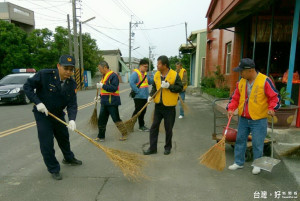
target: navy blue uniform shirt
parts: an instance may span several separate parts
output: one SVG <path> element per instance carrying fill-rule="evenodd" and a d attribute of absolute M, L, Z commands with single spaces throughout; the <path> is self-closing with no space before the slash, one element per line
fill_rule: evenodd
<path fill-rule="evenodd" d="M 112 92 L 112 93 L 117 91 L 119 86 L 119 79 L 116 73 L 112 73 L 109 77 L 105 84 L 104 84 L 102 88 L 108 92 Z M 101 98 L 101 104 L 104 105 L 121 105 L 121 103 L 120 96 L 106 95 L 102 95 Z"/>
<path fill-rule="evenodd" d="M 30 100 L 36 105 L 42 102 L 50 112 L 54 114 L 59 116 L 64 114 L 63 109 L 67 108 L 68 115 L 69 121 L 74 120 L 75 121 L 77 113 L 77 108 L 76 83 L 73 78 L 66 79 L 62 86 L 61 84 L 58 69 L 45 69 L 40 71 L 31 78 L 30 77 L 24 85 L 24 89 L 25 93 Z M 33 111 L 37 112 L 35 105 Z M 36 92 L 33 91 L 36 89 Z"/>

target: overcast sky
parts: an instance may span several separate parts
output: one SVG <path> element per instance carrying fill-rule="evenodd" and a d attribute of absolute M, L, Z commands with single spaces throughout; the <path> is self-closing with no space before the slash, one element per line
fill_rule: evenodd
<path fill-rule="evenodd" d="M 155 59 L 160 55 L 174 56 L 178 54 L 178 49 L 181 43 L 185 43 L 185 27 L 184 22 L 188 23 L 187 29 L 189 35 L 191 31 L 198 30 L 206 28 L 206 20 L 205 16 L 210 2 L 210 0 L 97 0 L 82 0 L 77 2 L 78 7 L 82 10 L 77 10 L 77 14 L 82 16 L 78 19 L 84 21 L 94 16 L 97 18 L 83 25 L 83 32 L 89 32 L 93 38 L 97 40 L 98 47 L 102 50 L 113 49 L 120 49 L 123 56 L 128 57 L 129 29 L 129 23 L 132 15 L 132 22 L 143 21 L 143 24 L 132 30 L 135 34 L 132 47 L 137 49 L 132 52 L 132 56 L 137 58 L 148 57 L 149 53 L 149 46 L 154 47 L 153 51 Z M 72 5 L 70 0 L 13 0 L 5 2 L 10 2 L 34 11 L 35 17 L 36 28 L 48 28 L 53 31 L 57 25 L 67 27 L 67 13 L 72 19 Z M 101 34 L 97 30 L 113 38 L 113 40 Z M 71 28 L 74 26 L 71 21 Z"/>

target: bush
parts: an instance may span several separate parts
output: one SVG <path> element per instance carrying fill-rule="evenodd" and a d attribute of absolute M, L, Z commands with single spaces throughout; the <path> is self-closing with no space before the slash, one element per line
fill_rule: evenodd
<path fill-rule="evenodd" d="M 222 88 L 224 89 L 218 88 L 205 88 L 201 89 L 206 93 L 217 98 L 229 98 L 230 94 L 230 90 L 227 88 Z"/>
<path fill-rule="evenodd" d="M 204 77 L 201 82 L 202 89 L 203 88 L 214 88 L 216 87 L 215 82 L 215 78 L 213 77 Z"/>

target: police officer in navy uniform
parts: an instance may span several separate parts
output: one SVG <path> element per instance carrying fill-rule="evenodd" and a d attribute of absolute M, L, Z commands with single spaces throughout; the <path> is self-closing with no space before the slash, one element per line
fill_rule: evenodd
<path fill-rule="evenodd" d="M 82 165 L 82 161 L 76 159 L 70 147 L 68 128 L 73 131 L 76 129 L 76 125 L 75 121 L 77 112 L 76 82 L 71 77 L 74 71 L 75 61 L 73 57 L 68 55 L 61 56 L 57 65 L 57 69 L 45 69 L 40 71 L 31 78 L 30 77 L 24 85 L 24 90 L 27 96 L 35 105 L 33 111 L 37 126 L 41 152 L 45 163 L 49 172 L 51 173 L 53 178 L 60 181 L 62 177 L 60 173 L 60 165 L 55 156 L 54 143 L 54 137 L 55 137 L 64 157 L 62 163 L 75 166 L 78 165 Z M 48 115 L 48 111 L 52 113 L 65 122 L 65 114 L 63 110 L 66 108 L 68 115 L 69 123 L 67 127 Z"/>

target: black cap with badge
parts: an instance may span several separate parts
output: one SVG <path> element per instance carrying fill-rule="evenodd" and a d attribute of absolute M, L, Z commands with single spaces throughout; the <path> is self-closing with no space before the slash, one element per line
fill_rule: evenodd
<path fill-rule="evenodd" d="M 74 67 L 75 65 L 75 60 L 73 56 L 67 55 L 62 55 L 59 60 L 59 64 L 63 66 L 70 66 Z"/>
<path fill-rule="evenodd" d="M 232 70 L 235 72 L 239 72 L 243 70 L 248 69 L 255 68 L 255 64 L 253 60 L 249 58 L 245 58 L 241 59 L 241 60 L 238 67 L 237 67 Z"/>

